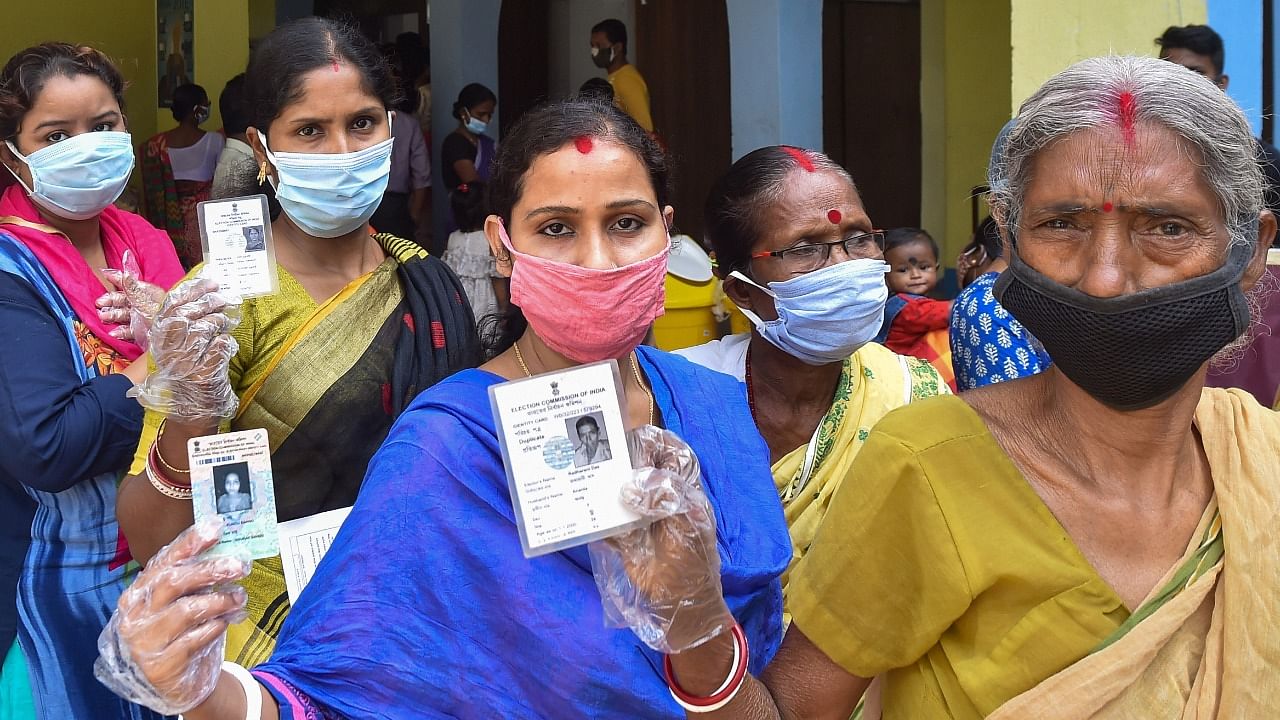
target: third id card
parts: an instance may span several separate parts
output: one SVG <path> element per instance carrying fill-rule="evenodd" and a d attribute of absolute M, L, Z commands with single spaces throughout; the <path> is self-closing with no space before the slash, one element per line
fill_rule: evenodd
<path fill-rule="evenodd" d="M 247 298 L 274 294 L 279 286 L 272 240 L 268 204 L 265 194 L 245 197 L 207 201 L 198 204 L 197 213 L 204 253 L 204 261 L 224 294 Z"/>
<path fill-rule="evenodd" d="M 645 520 L 625 507 L 620 498 L 621 487 L 633 477 L 622 412 L 622 385 L 616 360 L 611 360 L 495 385 L 488 389 L 525 557 L 533 557 L 607 537 L 644 525 Z"/>
<path fill-rule="evenodd" d="M 263 428 L 193 438 L 187 441 L 193 497 L 193 513 L 196 521 L 212 516 L 220 516 L 224 523 L 221 541 L 207 553 L 213 555 L 247 555 L 253 559 L 269 558 L 279 554 L 279 541 L 268 435 Z"/>

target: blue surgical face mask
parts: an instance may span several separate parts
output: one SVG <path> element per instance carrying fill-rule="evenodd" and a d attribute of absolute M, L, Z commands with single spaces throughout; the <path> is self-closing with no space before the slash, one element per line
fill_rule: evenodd
<path fill-rule="evenodd" d="M 368 221 L 377 208 L 388 185 L 393 139 L 389 139 L 359 151 L 348 153 L 313 153 L 273 152 L 268 148 L 266 137 L 261 135 L 264 151 L 278 173 L 273 185 L 281 208 L 296 225 L 313 237 L 334 238 L 350 233 Z"/>
<path fill-rule="evenodd" d="M 884 276 L 891 267 L 879 259 L 855 259 L 837 263 L 781 282 L 770 282 L 767 287 L 761 286 L 735 270 L 730 276 L 754 286 L 773 297 L 778 319 L 766 321 L 748 309 L 740 308 L 764 338 L 785 352 L 811 365 L 821 365 L 842 361 L 876 336 L 882 324 L 888 292 Z"/>
<path fill-rule="evenodd" d="M 129 132 L 85 132 L 43 148 L 24 157 L 10 141 L 6 143 L 13 154 L 29 167 L 33 185 L 29 187 L 19 178 L 34 204 L 59 217 L 72 220 L 85 220 L 96 216 L 120 197 L 127 185 L 134 163 L 134 153 Z"/>
<path fill-rule="evenodd" d="M 466 128 L 475 135 L 483 134 L 487 129 L 488 123 L 480 120 L 468 114 L 468 119 L 465 124 Z"/>

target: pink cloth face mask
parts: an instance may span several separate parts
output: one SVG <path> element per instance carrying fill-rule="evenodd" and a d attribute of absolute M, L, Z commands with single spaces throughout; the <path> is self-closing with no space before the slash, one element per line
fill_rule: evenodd
<path fill-rule="evenodd" d="M 654 320 L 664 313 L 666 272 L 670 246 L 650 258 L 621 267 L 607 270 L 587 268 L 520 253 L 513 248 L 505 226 L 500 226 L 500 240 L 515 259 L 511 277 L 511 302 L 521 309 L 530 326 L 549 348 L 579 363 L 588 363 L 621 357 L 642 342 Z"/>

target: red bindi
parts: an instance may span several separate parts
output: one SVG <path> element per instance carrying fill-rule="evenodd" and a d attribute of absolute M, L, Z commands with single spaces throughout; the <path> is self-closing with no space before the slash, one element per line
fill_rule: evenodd
<path fill-rule="evenodd" d="M 1114 205 L 1109 200 L 1102 205 L 1102 210 L 1109 213 L 1114 209 Z"/>
<path fill-rule="evenodd" d="M 811 159 L 805 151 L 797 148 L 784 146 L 783 150 L 795 160 L 798 166 L 808 172 L 815 172 L 815 167 Z"/>
<path fill-rule="evenodd" d="M 588 154 L 593 148 L 593 143 L 590 137 L 583 136 L 575 139 L 574 142 L 576 149 L 582 154 Z"/>
<path fill-rule="evenodd" d="M 842 219 L 842 215 L 840 211 L 836 209 L 831 209 L 827 214 L 827 219 L 833 224 L 839 224 Z"/>

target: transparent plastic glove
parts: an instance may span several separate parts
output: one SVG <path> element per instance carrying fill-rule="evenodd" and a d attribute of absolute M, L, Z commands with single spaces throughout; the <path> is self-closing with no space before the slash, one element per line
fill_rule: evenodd
<path fill-rule="evenodd" d="M 204 277 L 196 277 L 180 284 L 167 295 L 149 332 L 150 352 L 157 370 L 127 393 L 145 407 L 162 413 L 175 421 L 197 423 L 232 417 L 238 408 L 238 400 L 229 383 L 228 364 L 239 347 L 230 333 L 239 322 L 239 300 L 218 295 L 216 282 Z"/>
<path fill-rule="evenodd" d="M 164 289 L 141 280 L 141 272 L 135 257 L 130 250 L 123 254 L 122 271 L 108 268 L 102 271 L 105 278 L 115 286 L 116 290 L 103 294 L 96 302 L 100 318 L 104 323 L 120 325 L 110 332 L 115 338 L 135 342 L 145 351 L 148 346 L 148 332 L 166 297 Z"/>
<path fill-rule="evenodd" d="M 622 501 L 636 512 L 654 521 L 648 526 L 588 545 L 595 579 L 601 595 L 606 621 L 612 627 L 630 627 L 642 641 L 657 651 L 671 654 L 695 647 L 732 628 L 734 621 L 723 599 L 714 514 L 701 487 L 699 463 L 689 446 L 671 431 L 645 425 L 628 433 L 627 439 L 635 468 L 632 483 L 623 488 Z"/>
<path fill-rule="evenodd" d="M 231 584 L 249 574 L 249 560 L 225 557 L 206 559 L 199 556 L 219 541 L 223 525 L 219 519 L 213 518 L 187 529 L 153 558 L 118 602 L 118 607 L 98 640 L 99 656 L 94 665 L 95 677 L 119 696 L 168 716 L 189 711 L 207 699 L 216 686 L 221 670 L 227 625 L 244 620 L 247 597 L 244 588 Z"/>

